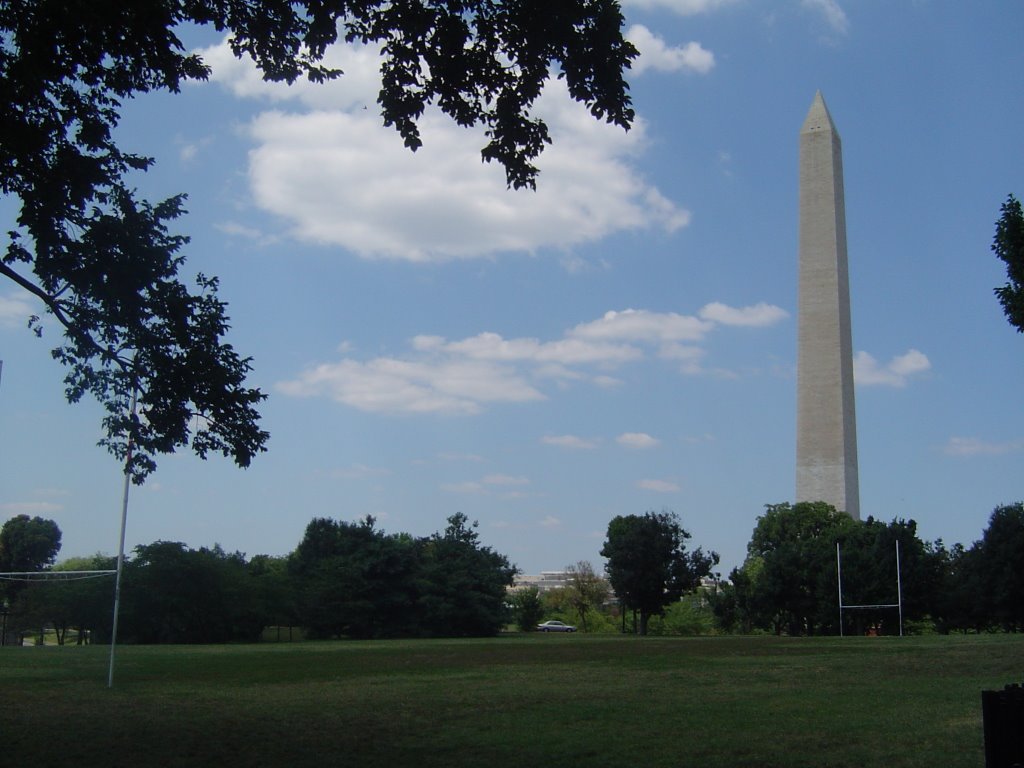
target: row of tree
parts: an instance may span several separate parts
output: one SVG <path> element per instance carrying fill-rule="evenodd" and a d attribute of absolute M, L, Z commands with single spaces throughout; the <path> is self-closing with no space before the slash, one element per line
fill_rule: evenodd
<path fill-rule="evenodd" d="M 307 637 L 490 636 L 504 628 L 506 592 L 516 573 L 506 557 L 481 544 L 474 524 L 461 512 L 450 517 L 444 530 L 428 537 L 384 533 L 370 516 L 357 523 L 318 518 L 310 522 L 298 547 L 288 557 L 257 556 L 248 561 L 242 553 L 225 551 L 220 547 L 192 549 L 181 543 L 161 541 L 138 547 L 124 565 L 118 640 L 143 643 L 209 643 L 258 640 L 267 626 L 301 627 Z M 114 569 L 115 559 L 101 555 L 70 560 L 53 567 L 47 583 L 6 582 L 3 588 L 13 634 L 53 625 L 60 643 L 71 628 L 79 640 L 108 641 L 112 622 L 112 578 L 82 578 L 73 572 Z M 13 539 L 53 521 L 20 517 L 9 523 Z M 57 548 L 38 548 L 36 563 L 22 559 L 26 571 L 52 563 Z M 6 549 L 0 551 L 0 571 L 4 569 Z"/>
<path fill-rule="evenodd" d="M 733 570 L 726 581 L 708 577 L 718 560 L 716 553 L 686 552 L 683 543 L 690 537 L 671 512 L 614 518 L 601 554 L 608 558 L 606 580 L 596 575 L 588 562 L 566 568 L 564 587 L 541 594 L 535 589 L 519 590 L 511 598 L 520 628 L 527 629 L 545 616 L 576 623 L 581 631 L 634 631 L 641 634 L 770 633 L 791 635 L 897 633 L 902 624 L 912 631 L 1024 631 L 1024 504 L 1004 505 L 994 510 L 981 539 L 969 547 L 920 540 L 915 520 L 856 521 L 823 502 L 768 505 L 753 531 L 744 565 Z M 840 611 L 840 580 L 844 610 Z"/>
<path fill-rule="evenodd" d="M 980 540 L 968 548 L 958 544 L 948 549 L 941 540 L 926 543 L 917 536 L 917 522 L 896 519 L 887 524 L 870 518 L 860 523 L 824 503 L 770 504 L 755 526 L 744 565 L 732 571 L 727 582 L 710 598 L 718 625 L 726 631 L 748 632 L 758 630 L 792 634 L 838 634 L 840 630 L 839 589 L 841 577 L 843 605 L 873 607 L 848 609 L 842 613 L 843 632 L 897 632 L 901 612 L 892 606 L 902 603 L 902 618 L 909 623 L 924 623 L 939 631 L 1024 631 L 1024 503 L 996 507 Z"/>
<path fill-rule="evenodd" d="M 543 594 L 534 589 L 508 591 L 516 571 L 506 557 L 481 544 L 474 525 L 461 513 L 449 517 L 445 531 L 423 538 L 382 532 L 370 516 L 357 523 L 314 518 L 296 549 L 286 557 L 255 556 L 164 541 L 139 547 L 125 564 L 120 637 L 137 643 L 255 641 L 268 626 L 300 627 L 307 636 L 365 638 L 493 635 L 513 621 L 526 632 L 546 617 L 575 622 L 581 631 L 633 631 L 639 633 L 767 632 L 801 635 L 899 631 L 900 624 L 949 631 L 1024 631 L 1024 503 L 1002 506 L 993 512 L 981 539 L 968 548 L 921 541 L 915 521 L 856 521 L 825 503 L 770 504 L 753 529 L 746 560 L 723 583 L 712 572 L 719 555 L 685 548 L 690 536 L 673 512 L 619 516 L 611 520 L 601 554 L 608 559 L 603 576 L 586 561 L 567 567 L 564 588 Z M 111 623 L 111 578 L 74 579 L 43 584 L 0 583 L 13 628 L 53 627 L 61 643 L 71 628 L 79 639 L 108 640 Z M 34 571 L 54 563 L 61 535 L 54 522 L 21 515 L 0 528 L 0 571 Z M 70 559 L 52 567 L 51 576 L 115 568 L 112 557 Z M 840 582 L 845 611 L 838 610 Z"/>

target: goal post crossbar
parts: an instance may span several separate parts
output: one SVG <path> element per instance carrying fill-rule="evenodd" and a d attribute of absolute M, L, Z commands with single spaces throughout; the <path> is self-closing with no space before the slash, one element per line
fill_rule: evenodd
<path fill-rule="evenodd" d="M 0 572 L 0 580 L 32 582 L 55 581 L 66 581 L 99 578 L 116 574 L 116 570 L 70 570 L 64 571 L 4 572 Z"/>
<path fill-rule="evenodd" d="M 902 581 L 901 576 L 899 539 L 894 541 L 895 551 L 896 573 L 897 604 L 849 605 L 843 603 L 841 557 L 840 543 L 836 541 L 836 557 L 838 592 L 839 624 L 840 636 L 844 636 L 843 619 L 843 611 L 853 609 L 864 609 L 897 608 L 899 612 L 899 635 L 903 637 Z"/>

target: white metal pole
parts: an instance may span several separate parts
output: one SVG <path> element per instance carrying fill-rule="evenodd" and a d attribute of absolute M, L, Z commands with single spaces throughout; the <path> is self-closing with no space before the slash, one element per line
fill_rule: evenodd
<path fill-rule="evenodd" d="M 129 493 L 131 474 L 131 462 L 133 450 L 133 434 L 130 429 L 128 436 L 125 465 L 119 546 L 116 571 L 114 605 L 110 655 L 108 675 L 108 688 L 112 688 L 113 684 L 115 656 L 117 636 L 122 577 Z M 131 418 L 134 423 L 137 404 L 137 388 L 133 388 L 131 407 Z"/>
<path fill-rule="evenodd" d="M 843 603 L 842 594 L 841 571 L 840 542 L 836 541 L 837 573 L 839 609 L 839 620 L 840 636 L 844 637 L 843 622 Z"/>
<path fill-rule="evenodd" d="M 895 544 L 897 575 L 898 601 L 899 621 L 900 637 L 903 637 L 903 623 L 902 598 L 900 556 L 899 540 L 896 539 Z"/>

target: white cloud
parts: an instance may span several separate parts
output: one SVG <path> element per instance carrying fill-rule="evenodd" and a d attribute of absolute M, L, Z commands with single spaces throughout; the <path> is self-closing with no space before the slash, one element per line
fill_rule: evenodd
<path fill-rule="evenodd" d="M 604 389 L 615 389 L 621 387 L 623 384 L 622 380 L 608 375 L 598 375 L 593 378 L 592 383 Z"/>
<path fill-rule="evenodd" d="M 664 359 L 681 361 L 680 370 L 688 376 L 706 372 L 699 366 L 704 350 L 694 345 L 715 327 L 715 322 L 685 315 L 629 309 L 609 312 L 596 321 L 578 324 L 559 339 L 547 341 L 527 337 L 507 339 L 491 331 L 454 342 L 440 336 L 421 334 L 410 339 L 410 351 L 402 357 L 381 357 L 364 362 L 345 356 L 339 362 L 319 364 L 278 385 L 279 391 L 292 396 L 322 396 L 364 411 L 476 415 L 486 406 L 498 403 L 522 403 L 548 399 L 543 387 L 567 388 L 581 382 L 604 388 L 621 385 L 620 381 L 608 375 L 607 371 L 645 359 L 649 347 Z M 742 311 L 718 305 L 723 316 Z"/>
<path fill-rule="evenodd" d="M 6 296 L 0 295 L 0 326 L 7 327 L 13 327 L 26 324 L 30 316 L 39 312 L 26 295 L 13 293 Z"/>
<path fill-rule="evenodd" d="M 762 302 L 752 306 L 737 308 L 730 307 L 719 302 L 713 302 L 706 305 L 700 310 L 699 315 L 702 319 L 730 326 L 761 327 L 773 325 L 785 319 L 789 316 L 785 310 L 779 307 Z"/>
<path fill-rule="evenodd" d="M 802 0 L 802 5 L 806 8 L 821 14 L 828 26 L 835 32 L 839 34 L 844 34 L 848 31 L 849 25 L 849 20 L 845 13 L 836 0 Z"/>
<path fill-rule="evenodd" d="M 529 479 L 523 476 L 512 476 L 500 474 L 492 474 L 484 477 L 481 482 L 487 485 L 496 486 L 520 486 L 529 484 Z"/>
<path fill-rule="evenodd" d="M 616 442 L 621 446 L 632 449 L 649 449 L 660 445 L 660 441 L 648 434 L 644 433 L 623 433 L 616 438 Z"/>
<path fill-rule="evenodd" d="M 277 243 L 281 238 L 277 235 L 272 235 L 265 233 L 259 229 L 232 221 L 227 221 L 214 224 L 214 228 L 228 236 L 241 238 L 262 246 Z"/>
<path fill-rule="evenodd" d="M 632 72 L 638 75 L 649 69 L 664 72 L 688 71 L 706 75 L 716 65 L 713 53 L 703 48 L 699 42 L 690 42 L 683 46 L 668 46 L 663 39 L 651 32 L 647 27 L 638 24 L 632 26 L 626 33 L 627 39 L 634 44 L 641 54 L 632 64 Z"/>
<path fill-rule="evenodd" d="M 628 309 L 621 311 L 610 311 L 598 320 L 578 325 L 571 331 L 571 335 L 578 338 L 608 340 L 623 340 L 657 342 L 700 341 L 712 328 L 713 323 L 691 316 L 685 316 L 674 313 L 656 313 L 645 310 Z"/>
<path fill-rule="evenodd" d="M 992 456 L 1008 454 L 1024 450 L 1024 440 L 1020 440 L 1005 442 L 989 442 L 973 437 L 951 437 L 943 449 L 944 453 L 951 456 L 972 456 L 981 455 Z"/>
<path fill-rule="evenodd" d="M 335 470 L 331 473 L 333 477 L 340 479 L 361 479 L 369 477 L 376 477 L 390 475 L 392 471 L 382 468 L 375 468 L 361 463 L 357 463 L 348 467 Z"/>
<path fill-rule="evenodd" d="M 176 141 L 179 147 L 179 158 L 182 163 L 187 164 L 191 164 L 198 158 L 199 154 L 210 146 L 213 142 L 212 137 L 206 137 L 193 141 L 188 141 L 179 137 Z"/>
<path fill-rule="evenodd" d="M 24 514 L 32 516 L 55 513 L 64 509 L 63 505 L 51 502 L 41 501 L 33 502 L 15 502 L 0 504 L 0 513 L 8 514 L 14 516 Z"/>
<path fill-rule="evenodd" d="M 481 463 L 484 461 L 483 457 L 476 454 L 469 454 L 444 452 L 444 453 L 438 454 L 437 459 L 443 462 L 458 462 Z"/>
<path fill-rule="evenodd" d="M 552 516 L 546 516 L 540 523 L 540 527 L 550 528 L 557 527 L 562 524 L 560 519 L 556 517 Z"/>
<path fill-rule="evenodd" d="M 578 450 L 587 450 L 596 448 L 599 442 L 587 439 L 572 435 L 560 435 L 556 436 L 546 436 L 540 439 L 543 444 L 564 448 Z"/>
<path fill-rule="evenodd" d="M 677 483 L 670 481 L 654 479 L 644 479 L 637 482 L 637 487 L 644 490 L 648 490 L 661 493 L 674 493 L 680 491 L 680 487 Z"/>
<path fill-rule="evenodd" d="M 492 496 L 504 499 L 513 499 L 525 497 L 525 493 L 518 489 L 530 484 L 529 479 L 523 476 L 515 476 L 500 474 L 490 474 L 478 480 L 473 480 L 456 483 L 441 484 L 441 489 L 446 492 L 459 494 Z"/>
<path fill-rule="evenodd" d="M 551 81 L 536 105 L 536 113 L 548 123 L 554 142 L 537 161 L 543 173 L 536 192 L 507 190 L 503 168 L 481 161 L 479 151 L 487 141 L 481 129 L 462 129 L 432 108 L 419 121 L 424 146 L 414 153 L 406 149 L 394 129 L 382 127 L 376 105 L 379 59 L 371 49 L 357 45 L 342 45 L 331 51 L 326 62 L 346 71 L 339 81 L 319 88 L 300 82 L 290 87 L 262 82 L 251 63 L 237 61 L 223 44 L 199 52 L 213 68 L 212 78 L 238 97 L 262 99 L 275 107 L 256 116 L 247 129 L 255 145 L 249 155 L 249 184 L 257 206 L 288 221 L 292 236 L 303 241 L 344 248 L 364 257 L 426 262 L 479 257 L 508 252 L 531 252 L 544 247 L 567 249 L 624 230 L 658 228 L 670 232 L 688 224 L 690 213 L 663 196 L 633 169 L 632 158 L 644 150 L 646 127 L 640 119 L 629 132 L 594 119 L 585 108 L 570 98 L 563 80 Z"/>
<path fill-rule="evenodd" d="M 479 414 L 484 403 L 507 402 L 521 402 L 544 399 L 544 395 L 512 371 L 502 366 L 464 361 L 419 362 L 387 358 L 378 358 L 365 363 L 348 359 L 332 364 L 324 364 L 303 373 L 298 379 L 280 384 L 281 391 L 292 396 L 327 396 L 337 401 L 364 411 L 463 414 Z"/>
<path fill-rule="evenodd" d="M 483 494 L 485 490 L 483 486 L 479 483 L 474 481 L 468 481 L 460 483 L 441 484 L 441 490 L 452 493 L 472 495 Z"/>
<path fill-rule="evenodd" d="M 737 0 L 622 0 L 621 5 L 627 8 L 636 8 L 644 10 L 669 10 L 681 15 L 693 15 L 710 12 L 735 3 Z"/>
<path fill-rule="evenodd" d="M 586 341 L 572 338 L 552 342 L 542 343 L 536 339 L 526 338 L 506 340 L 496 333 L 484 333 L 458 342 L 447 342 L 436 337 L 419 336 L 413 339 L 413 347 L 456 354 L 470 359 L 503 362 L 529 361 L 567 365 L 593 363 L 622 363 L 642 357 L 642 351 L 628 345 Z"/>
<path fill-rule="evenodd" d="M 910 377 L 930 370 L 931 365 L 926 355 L 914 348 L 902 355 L 897 356 L 884 365 L 880 365 L 874 357 L 865 351 L 858 351 L 853 359 L 854 376 L 857 384 L 867 386 L 879 385 L 901 388 L 906 385 Z"/>
<path fill-rule="evenodd" d="M 679 369 L 682 374 L 689 376 L 700 375 L 706 372 L 701 363 L 706 354 L 705 350 L 699 347 L 672 343 L 662 345 L 659 351 L 659 357 L 679 362 Z"/>

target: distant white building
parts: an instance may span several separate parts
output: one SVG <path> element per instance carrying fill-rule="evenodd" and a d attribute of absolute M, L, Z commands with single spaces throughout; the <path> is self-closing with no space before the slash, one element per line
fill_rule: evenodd
<path fill-rule="evenodd" d="M 521 574 L 516 576 L 511 590 L 514 591 L 534 587 L 542 594 L 549 591 L 566 587 L 570 581 L 570 576 L 565 570 L 558 571 L 543 571 L 538 575 L 531 575 Z"/>

